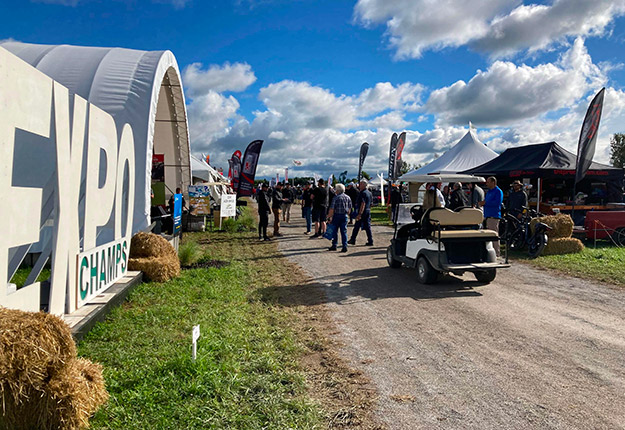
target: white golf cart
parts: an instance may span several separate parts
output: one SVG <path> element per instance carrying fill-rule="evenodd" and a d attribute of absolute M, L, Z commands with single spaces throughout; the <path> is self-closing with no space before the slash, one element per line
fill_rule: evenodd
<path fill-rule="evenodd" d="M 444 208 L 431 208 L 423 212 L 420 203 L 398 204 L 397 221 L 393 238 L 387 250 L 387 261 L 391 268 L 398 268 L 404 266 L 417 268 L 417 281 L 424 284 L 434 283 L 441 275 L 448 273 L 461 275 L 465 272 L 472 272 L 479 282 L 489 283 L 495 279 L 497 269 L 511 267 L 507 262 L 507 252 L 505 263 L 498 263 L 492 241 L 499 240 L 498 232 L 492 230 L 482 229 L 483 215 L 481 210 L 468 207 L 458 208 L 454 211 Z M 435 183 L 441 182 L 484 183 L 484 178 L 467 175 L 451 174 L 429 175 L 413 175 L 407 174 L 398 179 L 403 182 L 409 182 L 411 187 L 430 182 Z"/>

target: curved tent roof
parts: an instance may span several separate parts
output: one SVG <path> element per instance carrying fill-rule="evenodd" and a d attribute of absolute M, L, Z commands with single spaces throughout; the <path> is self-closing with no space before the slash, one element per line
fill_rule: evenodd
<path fill-rule="evenodd" d="M 120 136 L 124 124 L 130 124 L 134 133 L 136 174 L 133 232 L 146 228 L 149 224 L 150 210 L 150 190 L 153 152 L 165 155 L 166 186 L 171 189 L 191 182 L 188 126 L 183 92 L 179 70 L 175 57 L 170 51 L 143 51 L 119 48 L 84 47 L 64 45 L 38 45 L 13 42 L 4 42 L 1 46 L 69 89 L 70 94 L 76 94 L 110 114 L 114 119 Z"/>
<path fill-rule="evenodd" d="M 474 131 L 470 129 L 456 145 L 439 157 L 426 165 L 407 174 L 414 175 L 456 173 L 464 171 L 480 165 L 497 157 L 497 153 L 490 149 L 479 140 Z"/>
<path fill-rule="evenodd" d="M 550 178 L 557 177 L 565 179 L 575 177 L 576 161 L 576 155 L 566 150 L 553 141 L 545 143 L 527 145 L 508 149 L 496 158 L 480 166 L 467 170 L 463 173 L 486 176 L 495 176 L 517 178 Z M 622 180 L 625 170 L 594 162 L 593 161 L 585 177 L 606 181 L 611 180 Z"/>

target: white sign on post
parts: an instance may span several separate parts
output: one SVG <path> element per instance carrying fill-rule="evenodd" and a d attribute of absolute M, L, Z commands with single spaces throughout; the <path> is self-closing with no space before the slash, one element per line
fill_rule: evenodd
<path fill-rule="evenodd" d="M 192 338 L 192 358 L 194 362 L 196 360 L 197 350 L 197 340 L 199 339 L 200 335 L 200 327 L 201 326 L 197 325 L 193 327 Z"/>
<path fill-rule="evenodd" d="M 236 217 L 236 194 L 223 194 L 221 198 L 221 217 Z"/>

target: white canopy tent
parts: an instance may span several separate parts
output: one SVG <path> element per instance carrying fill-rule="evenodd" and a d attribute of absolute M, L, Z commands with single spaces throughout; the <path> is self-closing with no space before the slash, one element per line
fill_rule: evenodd
<path fill-rule="evenodd" d="M 135 183 L 132 232 L 136 232 L 150 226 L 150 194 L 153 153 L 164 155 L 166 189 L 168 195 L 180 185 L 185 190 L 191 179 L 188 127 L 183 89 L 176 59 L 170 51 L 142 51 L 119 48 L 84 47 L 63 45 L 37 45 L 14 42 L 4 42 L 1 46 L 69 89 L 70 93 L 78 95 L 110 114 L 114 119 L 119 134 L 125 124 L 130 124 L 133 130 L 135 149 Z M 54 173 L 54 165 L 49 161 L 55 158 L 54 145 L 23 135 L 15 154 L 17 164 L 29 168 L 15 173 L 14 182 L 43 187 Z M 98 242 L 110 235 L 108 231 Z M 107 225 L 100 233 L 111 229 Z"/>
<path fill-rule="evenodd" d="M 428 164 L 405 175 L 422 175 L 436 173 L 458 173 L 481 165 L 497 157 L 497 153 L 490 149 L 479 140 L 474 132 L 471 128 L 457 144 L 442 155 Z"/>

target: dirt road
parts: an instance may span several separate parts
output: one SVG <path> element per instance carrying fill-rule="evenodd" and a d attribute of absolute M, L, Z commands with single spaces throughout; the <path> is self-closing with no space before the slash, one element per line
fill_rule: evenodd
<path fill-rule="evenodd" d="M 352 366 L 363 371 L 377 389 L 379 396 L 375 416 L 390 429 L 539 429 L 606 429 L 625 428 L 625 290 L 541 271 L 520 263 L 500 272 L 491 285 L 479 285 L 469 273 L 463 278 L 449 277 L 431 287 L 416 283 L 414 268 L 391 269 L 386 265 L 385 252 L 392 231 L 385 227 L 374 227 L 375 247 L 365 247 L 364 233 L 359 234 L 358 244 L 346 254 L 327 251 L 328 240 L 305 237 L 302 220 L 298 218 L 281 229 L 285 236 L 278 239 L 279 248 L 290 260 L 299 264 L 314 279 L 325 286 L 325 297 L 308 299 L 326 302 L 338 328 L 337 335 L 343 346 L 341 353 Z M 299 288 L 295 280 L 291 289 Z"/>

